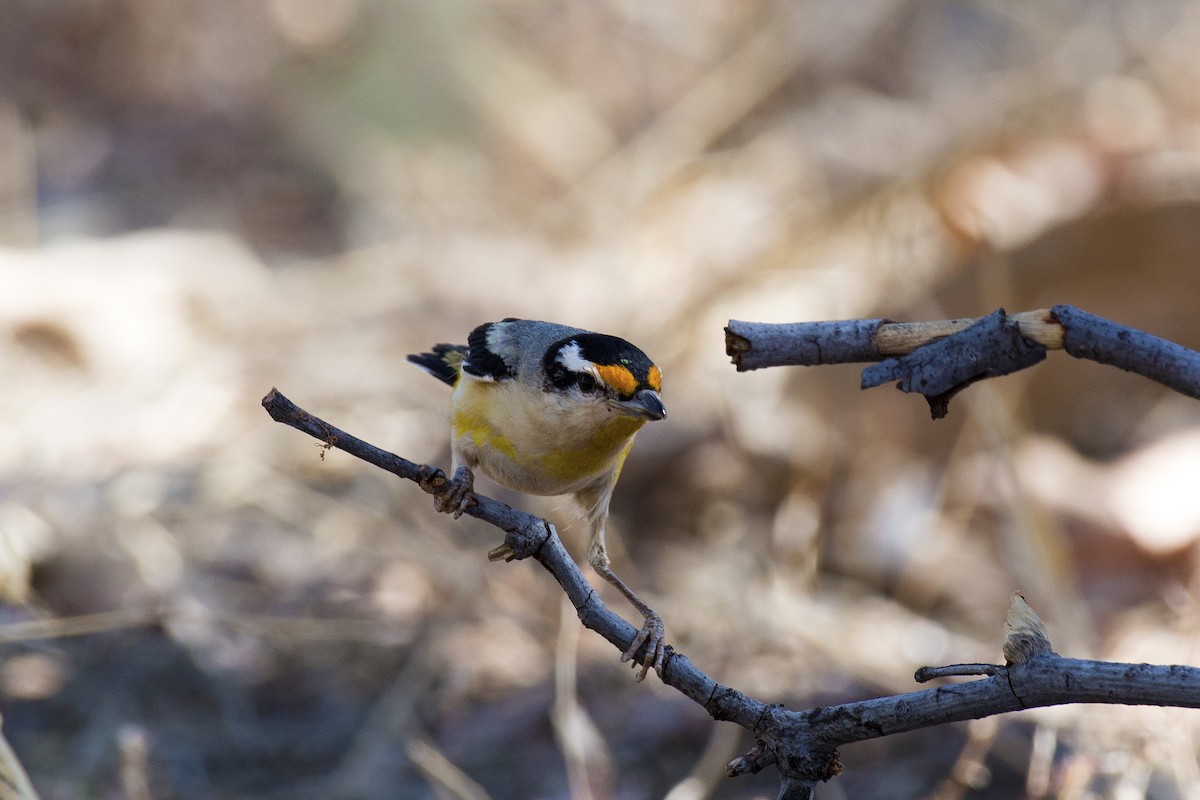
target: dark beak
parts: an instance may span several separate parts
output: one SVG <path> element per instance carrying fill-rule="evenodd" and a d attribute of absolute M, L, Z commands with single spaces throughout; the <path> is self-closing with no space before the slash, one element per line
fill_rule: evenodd
<path fill-rule="evenodd" d="M 635 393 L 631 399 L 618 401 L 616 405 L 617 409 L 623 413 L 636 418 L 652 421 L 664 419 L 667 413 L 658 393 L 649 389 L 642 389 Z"/>

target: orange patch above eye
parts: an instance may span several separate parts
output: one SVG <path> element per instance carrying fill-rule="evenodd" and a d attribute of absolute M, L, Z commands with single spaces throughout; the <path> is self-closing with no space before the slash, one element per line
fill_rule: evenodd
<path fill-rule="evenodd" d="M 637 382 L 630 370 L 623 366 L 615 365 L 597 365 L 596 370 L 605 382 L 622 396 L 630 396 L 637 390 Z"/>
<path fill-rule="evenodd" d="M 661 371 L 657 366 L 651 365 L 648 371 L 647 379 L 647 383 L 652 390 L 657 391 L 661 391 Z"/>

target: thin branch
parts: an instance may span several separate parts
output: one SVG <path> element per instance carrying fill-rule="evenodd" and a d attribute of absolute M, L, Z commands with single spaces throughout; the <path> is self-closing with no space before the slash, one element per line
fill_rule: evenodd
<path fill-rule="evenodd" d="M 1164 706 L 1200 708 L 1200 668 L 1194 667 L 1107 662 L 1067 658 L 1051 652 L 1036 656 L 1025 663 L 994 667 L 995 673 L 985 678 L 836 706 L 795 712 L 805 723 L 800 727 L 806 735 L 818 734 L 827 745 L 835 746 L 937 725 L 1030 708 L 1079 703 Z"/>
<path fill-rule="evenodd" d="M 894 322 L 884 319 L 870 319 L 776 324 L 731 320 L 726 328 L 726 348 L 739 372 L 778 366 L 809 366 L 880 361 L 886 358 L 909 354 L 921 347 L 959 333 L 981 320 L 973 318 L 921 322 Z M 1041 309 L 1008 316 L 1020 326 L 1021 334 L 1049 349 L 1063 349 L 1064 329 L 1052 317 L 1049 309 Z"/>
<path fill-rule="evenodd" d="M 1200 399 L 1200 353 L 1136 329 L 1129 328 L 1068 305 L 1056 305 L 1051 308 L 1006 315 L 1003 309 L 983 318 L 910 323 L 898 323 L 880 319 L 781 324 L 757 323 L 731 320 L 726 330 L 726 350 L 740 372 L 775 366 L 802 366 L 862 362 L 883 362 L 863 370 L 863 389 L 895 380 L 903 391 L 919 392 L 928 398 L 935 419 L 945 415 L 950 397 L 973 382 L 1010 373 L 1041 362 L 1047 350 L 1065 349 L 1070 355 L 1132 371 L 1189 396 Z"/>
<path fill-rule="evenodd" d="M 1067 305 L 1055 305 L 1051 311 L 1065 330 L 1064 347 L 1068 353 L 1078 358 L 1088 359 L 1136 373 L 1161 383 L 1176 391 L 1200 400 L 1200 353 L 1143 332 L 1125 327 L 1114 322 Z"/>
<path fill-rule="evenodd" d="M 477 494 L 477 504 L 467 509 L 466 514 L 491 524 L 505 532 L 506 560 L 534 558 L 554 576 L 576 609 L 583 624 L 603 637 L 623 652 L 634 639 L 637 630 L 603 604 L 561 542 L 553 526 L 545 521 L 495 500 Z M 263 399 L 262 404 L 272 418 L 308 434 L 327 444 L 418 484 L 425 491 L 434 495 L 448 483 L 440 469 L 417 464 L 382 450 L 335 427 L 301 409 L 273 388 Z M 703 706 L 715 719 L 732 721 L 751 731 L 767 705 L 720 684 L 695 667 L 686 656 L 669 648 L 663 672 L 663 681 Z M 643 653 L 639 650 L 632 661 L 639 664 Z"/>
<path fill-rule="evenodd" d="M 1005 654 L 1010 664 L 924 668 L 924 676 L 984 674 L 980 680 L 934 687 L 900 695 L 799 711 L 767 704 L 710 678 L 682 654 L 669 647 L 662 680 L 702 706 L 716 721 L 732 721 L 755 735 L 755 748 L 726 765 L 727 776 L 757 772 L 774 763 L 782 778 L 780 798 L 811 798 L 814 784 L 840 773 L 838 746 L 931 726 L 1041 706 L 1069 703 L 1097 703 L 1200 707 L 1200 668 L 1102 662 L 1065 658 L 1053 652 L 1040 620 L 1019 595 L 1015 595 L 1006 623 Z M 466 513 L 504 530 L 506 560 L 532 557 L 554 576 L 579 613 L 580 621 L 623 652 L 635 635 L 634 627 L 608 609 L 592 589 L 548 522 L 481 495 Z M 387 453 L 311 415 L 272 389 L 262 401 L 272 418 L 315 437 L 326 443 L 416 483 L 431 495 L 446 490 L 443 472 Z"/>

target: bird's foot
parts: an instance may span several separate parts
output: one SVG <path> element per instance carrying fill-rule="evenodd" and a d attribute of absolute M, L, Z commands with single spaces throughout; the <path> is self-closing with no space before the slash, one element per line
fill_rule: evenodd
<path fill-rule="evenodd" d="M 636 679 L 642 682 L 651 668 L 662 678 L 666 653 L 665 628 L 662 618 L 655 612 L 647 608 L 644 612 L 644 624 L 628 648 L 621 657 L 621 662 L 632 661 L 637 672 Z M 635 654 L 644 643 L 646 647 L 644 659 L 640 662 L 634 661 Z"/>
<path fill-rule="evenodd" d="M 421 474 L 420 483 L 422 489 L 434 495 L 434 507 L 439 512 L 452 514 L 457 519 L 469 508 L 477 504 L 473 488 L 473 473 L 467 465 L 459 465 L 448 482 L 441 470 Z"/>

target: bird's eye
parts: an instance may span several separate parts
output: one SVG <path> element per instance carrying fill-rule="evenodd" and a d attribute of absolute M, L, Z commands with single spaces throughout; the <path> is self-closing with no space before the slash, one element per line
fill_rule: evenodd
<path fill-rule="evenodd" d="M 549 376 L 550 383 L 554 386 L 560 389 L 564 389 L 570 386 L 573 381 L 573 375 L 562 366 L 557 366 L 550 371 Z"/>
<path fill-rule="evenodd" d="M 597 381 L 591 374 L 583 373 L 578 377 L 577 384 L 581 392 L 586 393 L 591 393 L 596 391 L 598 387 Z"/>

